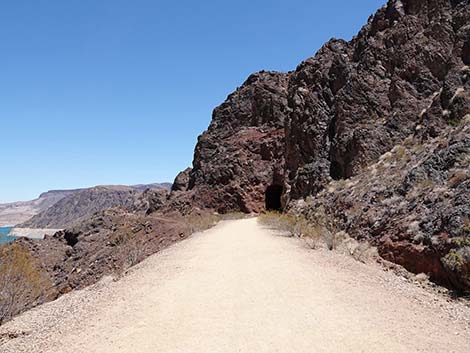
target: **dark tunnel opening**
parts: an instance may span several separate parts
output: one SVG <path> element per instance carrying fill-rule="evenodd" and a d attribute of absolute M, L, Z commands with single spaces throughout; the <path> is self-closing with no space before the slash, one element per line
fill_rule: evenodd
<path fill-rule="evenodd" d="M 266 210 L 273 211 L 280 211 L 282 210 L 281 199 L 283 188 L 282 186 L 278 185 L 271 185 L 266 189 L 265 196 L 265 202 Z"/>

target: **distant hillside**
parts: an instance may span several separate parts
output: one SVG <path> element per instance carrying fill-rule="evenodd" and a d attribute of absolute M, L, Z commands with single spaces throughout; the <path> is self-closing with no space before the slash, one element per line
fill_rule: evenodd
<path fill-rule="evenodd" d="M 147 185 L 125 186 L 98 186 L 77 191 L 61 199 L 53 205 L 17 226 L 21 228 L 66 228 L 91 216 L 95 213 L 110 208 L 120 206 L 127 208 L 132 208 L 140 200 L 144 190 L 151 189 L 168 189 L 167 184 L 151 184 Z"/>
<path fill-rule="evenodd" d="M 78 189 L 74 190 L 54 190 L 43 193 L 36 199 L 29 201 L 21 201 L 17 202 L 0 204 L 0 226 L 12 226 L 26 221 L 35 215 L 47 209 L 65 197 L 79 191 Z"/>
<path fill-rule="evenodd" d="M 46 214 L 41 214 L 66 197 L 81 192 L 89 190 L 89 189 L 83 189 L 60 190 L 53 190 L 42 193 L 38 198 L 30 201 L 22 201 L 0 204 L 0 227 L 9 226 L 15 226 L 26 227 L 26 225 L 41 224 L 51 223 L 56 224 L 60 223 L 56 217 L 61 213 L 57 210 L 52 210 Z M 141 184 L 130 186 L 111 186 L 95 187 L 90 189 L 106 188 L 110 191 L 113 190 L 122 190 L 122 188 L 126 188 L 140 192 L 150 189 L 158 189 L 171 190 L 172 183 L 153 183 L 151 184 Z M 105 206 L 111 203 L 112 207 L 120 204 L 119 199 L 119 195 L 117 202 L 109 202 L 112 197 L 105 197 L 107 201 L 101 200 L 95 205 L 91 206 L 91 210 L 96 208 L 100 210 Z M 81 204 L 74 207 L 80 210 L 80 218 L 84 207 L 88 207 Z M 52 214 L 56 216 L 50 219 L 51 222 L 46 221 Z M 30 226 L 33 228 L 43 228 L 40 226 Z M 72 214 L 73 212 L 68 205 L 67 208 Z M 65 202 L 58 205 L 57 207 L 61 207 Z M 72 201 L 83 202 L 74 199 Z M 75 218 L 70 215 L 70 219 Z"/>
<path fill-rule="evenodd" d="M 172 187 L 172 183 L 166 182 L 162 183 L 143 184 L 133 185 L 132 187 L 143 191 L 147 189 L 164 189 L 170 191 Z"/>

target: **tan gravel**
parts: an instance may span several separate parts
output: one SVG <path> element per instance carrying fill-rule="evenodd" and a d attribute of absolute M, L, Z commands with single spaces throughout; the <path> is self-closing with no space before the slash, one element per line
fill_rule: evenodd
<path fill-rule="evenodd" d="M 378 265 L 364 264 L 333 252 L 306 249 L 299 240 L 279 236 L 259 225 L 255 219 L 222 222 L 212 229 L 181 242 L 153 256 L 134 268 L 118 282 L 107 278 L 96 285 L 64 296 L 58 300 L 30 311 L 0 328 L 0 332 L 23 333 L 20 337 L 4 341 L 0 348 L 1 353 L 19 352 L 98 353 L 131 352 L 180 352 L 184 353 L 235 352 L 330 352 L 408 352 L 469 352 L 470 336 L 469 326 L 470 310 L 465 304 L 454 302 L 382 269 Z"/>

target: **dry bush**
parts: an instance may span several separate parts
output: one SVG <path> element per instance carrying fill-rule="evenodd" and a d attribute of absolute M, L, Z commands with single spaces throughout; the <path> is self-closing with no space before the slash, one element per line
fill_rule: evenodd
<path fill-rule="evenodd" d="M 184 220 L 189 229 L 189 234 L 206 230 L 215 226 L 218 222 L 226 220 L 232 220 L 243 219 L 250 216 L 246 214 L 241 212 L 231 212 L 222 214 L 216 213 L 200 213 L 202 214 L 195 213 L 185 216 Z"/>
<path fill-rule="evenodd" d="M 129 241 L 126 247 L 126 266 L 131 267 L 137 264 L 144 258 L 145 252 L 143 247 L 144 246 L 140 244 L 135 240 L 131 240 L 133 241 Z"/>
<path fill-rule="evenodd" d="M 308 246 L 312 248 L 316 248 L 320 241 L 325 230 L 317 224 L 311 222 L 301 215 L 286 214 L 275 212 L 267 212 L 262 214 L 258 218 L 259 222 L 273 229 L 279 230 L 285 235 L 291 237 L 298 237 L 304 239 Z"/>
<path fill-rule="evenodd" d="M 250 216 L 248 214 L 241 212 L 229 212 L 231 213 L 220 214 L 219 216 L 220 220 L 235 220 L 244 219 Z"/>
<path fill-rule="evenodd" d="M 326 228 L 324 228 L 323 237 L 326 245 L 329 250 L 336 250 L 346 239 L 345 234 L 347 233 L 343 232 L 333 232 L 329 230 Z"/>
<path fill-rule="evenodd" d="M 191 214 L 187 216 L 186 215 L 185 220 L 186 225 L 189 229 L 189 233 L 201 232 L 210 228 L 216 225 L 220 220 L 221 216 L 217 214 Z"/>
<path fill-rule="evenodd" d="M 376 257 L 378 256 L 377 251 L 377 250 L 368 243 L 366 242 L 360 242 L 353 251 L 352 254 L 353 258 L 358 261 L 365 263 L 372 258 Z"/>
<path fill-rule="evenodd" d="M 49 278 L 40 269 L 39 262 L 30 253 L 27 249 L 18 244 L 12 244 L 3 247 L 0 251 L 0 325 L 33 304 L 44 292 L 50 285 Z"/>
<path fill-rule="evenodd" d="M 406 155 L 407 153 L 407 151 L 405 147 L 398 145 L 400 146 L 395 146 L 393 149 L 394 154 L 395 152 L 395 159 L 398 161 L 402 160 Z"/>
<path fill-rule="evenodd" d="M 331 250 L 336 250 L 349 255 L 358 261 L 365 262 L 373 258 L 378 256 L 377 249 L 373 247 L 367 242 L 360 242 L 350 237 L 345 231 L 337 231 L 335 225 L 331 222 L 322 208 L 319 208 L 316 213 L 314 222 L 302 215 L 283 214 L 276 212 L 267 212 L 262 214 L 258 217 L 258 221 L 262 224 L 272 229 L 280 230 L 284 235 L 302 238 L 310 248 L 314 249 L 322 245 Z"/>
<path fill-rule="evenodd" d="M 464 171 L 456 171 L 449 180 L 449 186 L 453 188 L 457 187 L 461 182 L 467 179 L 467 173 Z"/>

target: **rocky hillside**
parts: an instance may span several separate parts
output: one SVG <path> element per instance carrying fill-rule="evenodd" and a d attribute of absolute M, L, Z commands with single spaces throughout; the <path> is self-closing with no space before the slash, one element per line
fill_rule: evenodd
<path fill-rule="evenodd" d="M 116 207 L 99 212 L 64 231 L 57 232 L 54 236 L 46 236 L 44 240 L 36 240 L 21 238 L 12 243 L 20 245 L 29 250 L 38 261 L 40 269 L 53 285 L 43 289 L 40 296 L 24 303 L 20 310 L 15 314 L 35 305 L 52 300 L 74 289 L 82 288 L 94 283 L 106 275 L 117 276 L 128 268 L 163 248 L 189 235 L 192 231 L 187 221 L 177 214 L 162 217 L 155 213 L 150 215 L 143 211 L 134 210 L 131 212 L 120 207 Z M 2 246 L 6 252 L 11 244 Z"/>
<path fill-rule="evenodd" d="M 469 237 L 468 174 L 463 172 L 468 168 L 468 129 L 464 127 L 470 108 L 470 5 L 468 0 L 391 0 L 377 12 L 350 42 L 334 39 L 325 44 L 315 56 L 304 61 L 292 73 L 261 72 L 253 75 L 220 106 L 214 110 L 212 121 L 207 131 L 200 136 L 195 150 L 193 167 L 178 175 L 168 206 L 187 212 L 195 207 L 227 211 L 257 212 L 266 208 L 298 210 L 299 200 L 316 198 L 313 207 L 304 202 L 305 213 L 323 204 L 329 215 L 336 214 L 338 230 L 346 230 L 358 238 L 368 238 L 380 245 L 382 256 L 403 265 L 411 271 L 428 273 L 437 281 L 460 288 L 470 289 L 467 278 L 470 262 L 467 258 Z M 368 189 L 371 178 L 369 168 L 387 153 L 395 154 L 406 154 L 407 164 L 392 164 L 378 173 L 374 180 L 384 183 L 379 189 L 387 195 Z M 363 193 L 358 196 L 352 187 L 344 190 L 348 203 L 317 196 L 332 180 L 344 181 L 356 180 Z M 379 200 L 389 200 L 401 202 L 399 213 L 379 205 Z M 429 183 L 445 189 L 429 195 L 420 188 L 421 183 Z M 348 207 L 355 207 L 364 219 L 348 218 Z M 460 179 L 458 186 L 449 186 L 453 177 Z M 409 149 L 403 145 L 407 141 L 417 148 Z"/>
<path fill-rule="evenodd" d="M 194 193 L 193 201 L 219 209 L 235 209 L 245 211 L 258 211 L 264 208 L 265 190 L 269 185 L 282 185 L 284 205 L 290 200 L 315 194 L 331 179 L 342 179 L 351 177 L 419 129 L 422 136 L 435 137 L 446 127 L 457 124 L 469 110 L 468 81 L 470 58 L 469 27 L 469 1 L 393 0 L 377 12 L 351 42 L 333 39 L 324 45 L 315 56 L 304 61 L 291 73 L 262 72 L 254 74 L 219 107 L 214 110 L 212 121 L 207 131 L 200 136 L 194 154 L 193 169 L 189 172 L 188 189 Z"/>
<path fill-rule="evenodd" d="M 59 229 L 66 228 L 85 220 L 100 211 L 110 208 L 120 206 L 129 209 L 147 207 L 155 207 L 155 203 L 166 199 L 166 189 L 162 189 L 159 184 L 152 184 L 149 186 L 145 185 L 131 186 L 99 186 L 80 190 L 69 195 L 63 198 L 50 207 L 20 225 L 19 228 L 46 228 Z M 142 200 L 149 197 L 153 190 L 157 190 L 153 196 L 153 200 Z M 147 202 L 146 206 L 142 205 L 141 202 Z"/>
<path fill-rule="evenodd" d="M 284 123 L 288 116 L 287 98 L 288 74 L 273 72 L 260 72 L 250 76 L 225 102 L 214 110 L 211 124 L 206 132 L 199 136 L 194 155 L 193 168 L 185 170 L 178 175 L 173 185 L 171 209 L 176 208 L 188 212 L 195 207 L 215 209 L 220 212 L 237 211 L 248 212 L 258 212 L 264 209 L 264 193 L 266 186 L 274 182 L 282 186 L 284 170 Z"/>
<path fill-rule="evenodd" d="M 29 201 L 25 201 L 0 204 L 0 226 L 12 226 L 24 222 L 39 213 L 47 209 L 65 197 L 79 190 L 52 190 L 41 194 L 37 199 Z"/>
<path fill-rule="evenodd" d="M 332 233 L 342 231 L 357 239 L 368 241 L 378 248 L 379 254 L 385 259 L 402 265 L 409 271 L 428 274 L 432 280 L 450 287 L 466 290 L 470 289 L 470 130 L 470 114 L 455 128 L 448 129 L 437 137 L 424 140 L 412 135 L 402 143 L 380 157 L 378 162 L 371 165 L 350 179 L 331 182 L 324 190 L 309 198 L 291 204 L 291 210 L 306 215 L 312 222 L 316 222 L 325 227 Z"/>
<path fill-rule="evenodd" d="M 324 45 L 316 55 L 302 63 L 291 76 L 289 88 L 289 106 L 292 111 L 286 127 L 286 195 L 288 199 L 294 199 L 312 194 L 320 190 L 328 178 L 343 179 L 355 175 L 362 169 L 419 129 L 419 135 L 430 138 L 438 136 L 448 125 L 455 125 L 469 112 L 468 73 L 470 61 L 469 1 L 457 1 L 393 0 L 377 12 L 351 42 L 332 40 Z"/>

